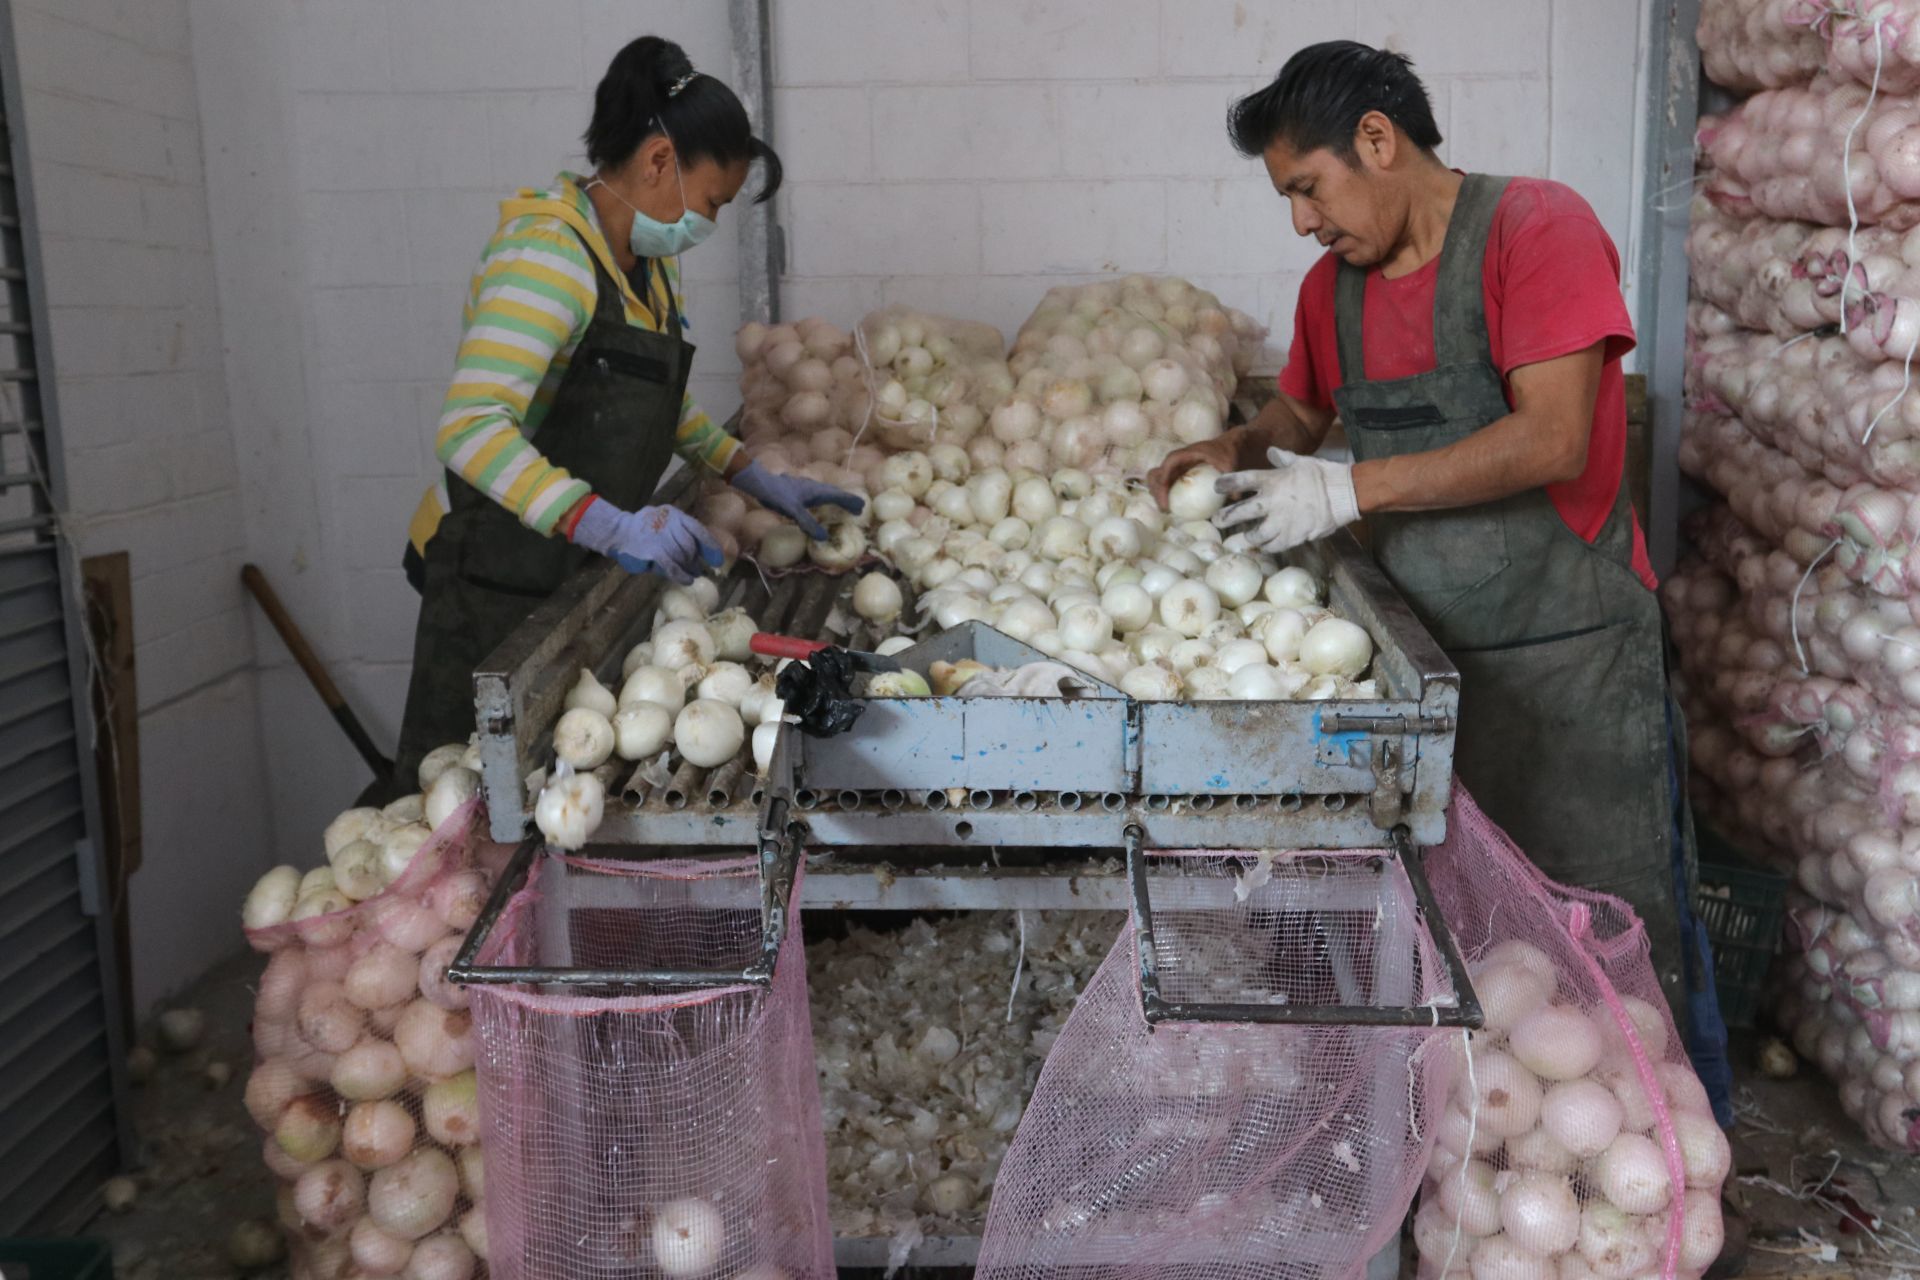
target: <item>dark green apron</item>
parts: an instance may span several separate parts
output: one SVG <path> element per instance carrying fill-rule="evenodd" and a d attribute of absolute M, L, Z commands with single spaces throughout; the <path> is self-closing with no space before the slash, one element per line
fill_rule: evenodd
<path fill-rule="evenodd" d="M 1476 802 L 1551 879 L 1620 896 L 1634 908 L 1645 925 L 1658 973 L 1680 1026 L 1686 1027 L 1674 869 L 1676 806 L 1669 788 L 1668 696 L 1662 616 L 1656 599 L 1632 569 L 1633 518 L 1624 483 L 1611 514 L 1592 545 L 1568 528 L 1543 488 L 1463 509 L 1368 516 L 1372 547 L 1380 564 L 1461 671 L 1461 709 L 1455 756 L 1457 773 Z M 1439 260 L 1434 319 L 1435 370 L 1391 381 L 1367 381 L 1362 360 L 1366 272 L 1342 263 L 1335 288 L 1341 388 L 1334 396 L 1355 458 L 1359 461 L 1440 449 L 1511 413 L 1490 349 L 1481 273 L 1488 234 L 1507 179 L 1472 174 L 1464 179 Z"/>
<path fill-rule="evenodd" d="M 529 529 L 511 512 L 449 471 L 450 509 L 427 546 L 412 671 L 397 755 L 394 795 L 415 791 L 418 763 L 427 752 L 444 743 L 465 742 L 476 729 L 472 672 L 565 578 L 597 557 L 595 553 Z M 665 333 L 647 331 L 627 323 L 622 292 L 592 251 L 598 289 L 597 307 L 534 439 L 546 460 L 588 482 L 599 497 L 630 512 L 647 503 L 671 458 L 694 347 L 684 339 L 677 308 Z"/>

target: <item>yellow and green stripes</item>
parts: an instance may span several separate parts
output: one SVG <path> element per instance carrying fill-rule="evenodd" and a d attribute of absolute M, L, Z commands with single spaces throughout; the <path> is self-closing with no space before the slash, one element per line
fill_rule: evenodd
<path fill-rule="evenodd" d="M 549 534 L 564 514 L 592 491 L 588 484 L 547 461 L 532 441 L 594 312 L 597 296 L 594 270 L 582 232 L 595 238 L 594 251 L 610 261 L 590 204 L 570 175 L 564 175 L 552 192 L 524 193 L 514 205 L 537 210 L 506 217 L 485 249 L 463 310 L 463 334 L 436 436 L 436 455 L 447 468 L 506 507 L 531 529 Z M 676 431 L 675 452 L 688 461 L 723 472 L 739 445 L 687 396 Z M 648 306 L 623 288 L 627 323 L 657 332 L 670 312 L 667 290 L 679 291 L 677 266 L 668 262 L 666 272 L 653 274 Z M 410 539 L 422 552 L 447 507 L 443 484 L 426 493 L 409 527 Z"/>

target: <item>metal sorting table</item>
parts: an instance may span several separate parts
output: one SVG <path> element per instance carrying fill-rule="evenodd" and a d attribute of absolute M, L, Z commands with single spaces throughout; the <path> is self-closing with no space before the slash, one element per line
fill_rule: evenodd
<path fill-rule="evenodd" d="M 796 865 L 806 858 L 800 905 L 809 910 L 1127 909 L 1144 938 L 1153 937 L 1154 914 L 1231 907 L 1233 879 L 1177 870 L 1151 850 L 1374 850 L 1383 875 L 1404 874 L 1417 908 L 1396 926 L 1409 957 L 1420 929 L 1430 929 L 1453 983 L 1450 1007 L 1414 1007 L 1413 973 L 1373 974 L 1363 995 L 1343 981 L 1341 1005 L 1182 1004 L 1162 996 L 1150 946 L 1142 948 L 1142 1006 L 1148 1020 L 1478 1026 L 1481 1012 L 1423 878 L 1418 849 L 1444 838 L 1459 695 L 1459 674 L 1356 541 L 1344 532 L 1289 557 L 1328 583 L 1329 605 L 1373 637 L 1378 697 L 1310 702 L 1137 702 L 1106 686 L 1085 699 L 871 699 L 850 733 L 821 740 L 784 727 L 764 780 L 745 757 L 711 771 L 677 766 L 649 781 L 611 779 L 605 816 L 583 853 L 604 859 L 759 852 L 768 947 L 756 967 L 733 975 L 479 971 L 472 957 L 539 845 L 530 838 L 453 968 L 458 979 L 598 985 L 628 981 L 768 981 Z M 532 831 L 529 783 L 551 764 L 550 731 L 581 668 L 617 690 L 626 653 L 650 634 L 663 583 L 594 565 L 565 584 L 474 674 L 481 773 L 494 840 L 520 842 Z M 743 561 L 721 585 L 721 607 L 745 607 L 763 630 L 870 649 L 880 637 L 842 606 L 855 577 L 797 572 L 768 580 Z M 912 1266 L 970 1266 L 978 1251 L 975 1237 L 928 1237 L 909 1254 Z M 837 1240 L 841 1266 L 885 1266 L 890 1240 Z M 909 667 L 954 655 L 947 632 L 900 656 Z M 1010 648 L 1009 664 L 1030 650 L 976 623 L 968 642 Z M 689 506 L 695 478 L 683 473 L 656 497 Z M 564 913 L 571 905 L 558 895 L 541 910 Z"/>

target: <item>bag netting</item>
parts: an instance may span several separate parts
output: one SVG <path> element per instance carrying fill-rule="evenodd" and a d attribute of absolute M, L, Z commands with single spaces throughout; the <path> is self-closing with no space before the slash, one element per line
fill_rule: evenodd
<path fill-rule="evenodd" d="M 1417 1186 L 1449 1081 L 1445 1034 L 1430 1028 L 1163 1022 L 1151 1031 L 1142 1014 L 1138 933 L 1129 926 L 1092 979 L 1055 1044 L 998 1176 L 976 1274 L 1000 1280 L 1053 1274 L 1063 1268 L 1088 1278 L 1297 1277 L 1329 1280 L 1355 1275 L 1398 1230 Z M 1156 866 L 1211 874 L 1171 880 L 1156 873 L 1153 951 L 1167 1001 L 1411 1007 L 1445 1003 L 1453 991 L 1398 863 L 1378 852 L 1281 855 L 1155 855 Z"/>
<path fill-rule="evenodd" d="M 466 989 L 446 982 L 444 973 L 485 902 L 492 874 L 507 849 L 480 839 L 485 810 L 477 798 L 442 822 L 385 890 L 344 910 L 247 932 L 251 946 L 271 955 L 256 995 L 252 1032 L 257 1059 L 245 1091 L 247 1109 L 265 1132 L 264 1161 L 279 1181 L 279 1204 L 296 1280 L 323 1280 L 361 1274 L 484 1275 L 487 1246 L 471 1019 Z"/>
<path fill-rule="evenodd" d="M 1718 1256 L 1723 1238 L 1719 1190 L 1730 1169 L 1731 1150 L 1685 1053 L 1653 971 L 1644 929 L 1625 903 L 1606 895 L 1548 882 L 1456 784 L 1447 841 L 1429 852 L 1425 863 L 1437 902 L 1466 960 L 1487 1020 L 1464 1055 L 1460 1039 L 1451 1040 L 1455 1085 L 1441 1117 L 1414 1230 L 1421 1278 L 1497 1276 L 1517 1280 L 1698 1276 Z"/>
<path fill-rule="evenodd" d="M 657 994 L 582 995 L 516 985 L 472 988 L 480 1046 L 481 1108 L 488 1159 L 492 1274 L 500 1280 L 723 1276 L 765 1280 L 833 1276 L 832 1239 L 826 1204 L 824 1144 L 796 905 L 770 990 L 751 984 Z M 635 864 L 545 857 L 508 905 L 477 959 L 482 965 L 632 970 L 740 971 L 759 958 L 763 939 L 755 862 Z"/>

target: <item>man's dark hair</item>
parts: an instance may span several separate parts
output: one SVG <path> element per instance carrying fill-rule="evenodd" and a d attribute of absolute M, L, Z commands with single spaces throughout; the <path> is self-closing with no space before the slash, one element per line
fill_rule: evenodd
<path fill-rule="evenodd" d="M 1432 153 L 1442 142 L 1426 89 L 1406 56 L 1351 41 L 1333 41 L 1310 46 L 1294 53 L 1271 84 L 1235 102 L 1228 111 L 1228 133 L 1235 147 L 1244 155 L 1259 158 L 1274 141 L 1283 141 L 1299 153 L 1328 148 L 1350 165 L 1359 163 L 1354 141 L 1360 119 L 1372 110 L 1383 114 L 1425 152 Z"/>
<path fill-rule="evenodd" d="M 656 36 L 644 36 L 631 41 L 616 54 L 596 90 L 592 120 L 584 136 L 589 159 L 596 167 L 615 168 L 627 161 L 649 137 L 665 131 L 684 165 L 707 157 L 724 164 L 742 160 L 761 160 L 766 177 L 754 203 L 763 203 L 775 194 L 782 182 L 783 168 L 778 155 L 761 139 L 753 135 L 746 110 L 732 90 L 721 80 L 697 72 L 679 44 Z"/>

